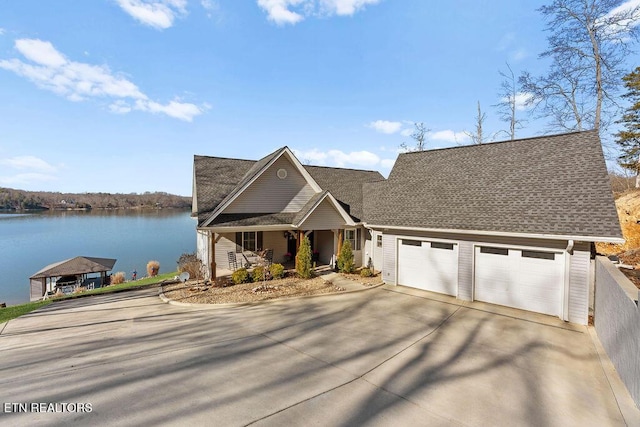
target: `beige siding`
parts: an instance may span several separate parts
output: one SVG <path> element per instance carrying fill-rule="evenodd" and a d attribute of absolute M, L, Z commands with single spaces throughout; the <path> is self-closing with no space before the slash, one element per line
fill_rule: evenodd
<path fill-rule="evenodd" d="M 334 253 L 334 232 L 327 230 L 321 230 L 319 231 L 315 231 L 315 244 L 316 248 L 319 252 L 319 262 L 322 264 L 329 264 Z"/>
<path fill-rule="evenodd" d="M 235 237 L 235 233 L 224 233 L 219 235 L 216 245 L 215 250 L 215 261 L 218 268 L 228 269 L 229 267 L 228 257 L 227 252 L 236 252 Z M 236 256 L 239 262 L 239 266 L 241 265 L 240 260 L 242 260 L 242 256 Z"/>
<path fill-rule="evenodd" d="M 327 230 L 343 228 L 345 224 L 344 220 L 329 200 L 325 199 L 311 214 L 300 226 L 300 229 L 305 230 Z"/>
<path fill-rule="evenodd" d="M 275 231 L 271 232 L 263 232 L 263 244 L 265 249 L 273 249 L 273 263 L 282 263 L 286 260 L 284 258 L 287 251 L 287 240 L 284 236 L 284 231 Z"/>
<path fill-rule="evenodd" d="M 580 248 L 577 244 L 573 254 L 570 258 L 569 285 L 569 306 L 568 321 L 585 325 L 588 323 L 589 306 L 590 262 L 590 252 L 588 246 L 585 251 L 584 244 Z"/>
<path fill-rule="evenodd" d="M 241 194 L 225 209 L 223 213 L 265 213 L 288 212 L 298 212 L 308 202 L 315 192 L 307 183 L 304 178 L 287 158 L 281 157 Z M 281 168 L 287 170 L 287 177 L 283 179 L 278 179 L 277 172 Z"/>
<path fill-rule="evenodd" d="M 385 283 L 390 284 L 396 284 L 396 236 L 389 234 L 383 234 L 383 274 L 382 278 Z"/>

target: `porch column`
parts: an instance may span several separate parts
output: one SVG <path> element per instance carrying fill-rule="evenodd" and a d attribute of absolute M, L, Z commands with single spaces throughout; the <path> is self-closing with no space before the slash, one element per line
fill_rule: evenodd
<path fill-rule="evenodd" d="M 216 241 L 215 236 L 215 232 L 211 231 L 210 248 L 210 254 L 211 260 L 210 269 L 211 267 L 210 280 L 215 283 L 216 277 L 216 272 L 215 251 L 215 245 Z"/>
<path fill-rule="evenodd" d="M 298 258 L 300 245 L 304 234 L 302 230 L 298 230 L 297 232 L 296 245 L 295 267 L 297 271 L 298 263 Z"/>
<path fill-rule="evenodd" d="M 339 255 L 341 251 L 343 243 L 344 237 L 344 231 L 343 229 L 339 229 L 338 232 L 338 238 L 337 255 Z"/>

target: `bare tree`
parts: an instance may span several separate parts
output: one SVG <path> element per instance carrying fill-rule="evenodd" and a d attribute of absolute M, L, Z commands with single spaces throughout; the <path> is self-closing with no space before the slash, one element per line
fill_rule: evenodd
<path fill-rule="evenodd" d="M 514 140 L 516 135 L 516 129 L 522 128 L 524 121 L 517 118 L 518 102 L 524 101 L 519 98 L 528 96 L 520 91 L 514 72 L 508 63 L 506 63 L 507 71 L 499 71 L 500 75 L 503 79 L 501 83 L 501 88 L 498 94 L 500 102 L 494 105 L 498 110 L 500 120 L 509 123 L 509 131 L 500 131 L 509 134 L 510 140 Z"/>
<path fill-rule="evenodd" d="M 519 79 L 522 90 L 532 95 L 529 101 L 539 116 L 551 118 L 550 126 L 554 129 L 569 130 L 597 129 L 606 128 L 619 108 L 614 95 L 621 86 L 622 65 L 630 51 L 630 42 L 637 40 L 638 32 L 637 21 L 640 17 L 640 7 L 628 2 L 623 5 L 621 0 L 553 0 L 552 4 L 539 8 L 547 23 L 549 49 L 539 55 L 552 61 L 548 74 L 536 77 L 524 72 Z"/>
<path fill-rule="evenodd" d="M 486 142 L 483 133 L 483 124 L 486 118 L 486 113 L 482 113 L 481 108 L 479 100 L 477 103 L 477 116 L 475 117 L 476 123 L 475 128 L 475 133 L 465 132 L 466 135 L 469 136 L 474 144 L 481 144 Z"/>
<path fill-rule="evenodd" d="M 427 134 L 431 129 L 427 128 L 423 122 L 414 122 L 414 132 L 410 136 L 415 142 L 415 146 L 409 146 L 405 141 L 399 146 L 406 151 L 426 151 L 426 138 Z"/>

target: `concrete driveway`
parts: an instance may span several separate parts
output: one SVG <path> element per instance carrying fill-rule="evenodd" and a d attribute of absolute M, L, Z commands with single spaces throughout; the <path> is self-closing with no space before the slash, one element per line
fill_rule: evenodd
<path fill-rule="evenodd" d="M 222 425 L 319 425 L 342 426 L 365 425 L 502 425 L 583 426 L 634 425 L 638 412 L 629 408 L 630 397 L 617 395 L 597 352 L 588 328 L 567 324 L 552 318 L 477 303 L 462 305 L 449 298 L 403 288 L 381 287 L 363 292 L 276 302 L 250 306 L 207 309 L 162 304 L 155 289 L 92 297 L 58 303 L 0 326 L 0 404 L 0 423 L 7 425 Z M 91 403 L 91 412 L 80 412 L 80 405 L 68 406 L 76 412 L 20 413 L 19 403 L 59 403 Z"/>

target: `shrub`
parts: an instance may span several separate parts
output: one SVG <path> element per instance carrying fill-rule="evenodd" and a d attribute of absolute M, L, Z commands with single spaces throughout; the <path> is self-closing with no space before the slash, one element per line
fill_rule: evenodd
<path fill-rule="evenodd" d="M 275 279 L 279 279 L 283 277 L 284 277 L 284 266 L 281 264 L 276 263 L 271 265 L 269 271 L 270 269 L 271 276 Z"/>
<path fill-rule="evenodd" d="M 299 277 L 304 279 L 308 279 L 312 277 L 311 264 L 311 252 L 310 241 L 306 235 L 302 240 L 297 254 L 296 271 Z"/>
<path fill-rule="evenodd" d="M 120 284 L 125 282 L 125 272 L 117 272 L 113 274 L 112 273 L 110 284 L 113 285 Z"/>
<path fill-rule="evenodd" d="M 340 272 L 345 273 L 352 273 L 355 269 L 354 257 L 350 243 L 348 240 L 344 240 L 343 244 L 337 260 L 338 268 Z"/>
<path fill-rule="evenodd" d="M 367 268 L 362 268 L 360 272 L 360 275 L 363 277 L 371 277 L 374 275 L 371 269 Z"/>
<path fill-rule="evenodd" d="M 177 261 L 178 267 L 178 272 L 181 273 L 185 272 L 189 273 L 189 277 L 192 279 L 200 280 L 204 279 L 202 264 L 197 257 L 195 253 L 183 253 Z"/>
<path fill-rule="evenodd" d="M 148 276 L 151 277 L 156 277 L 159 272 L 160 265 L 158 261 L 153 260 L 148 262 L 146 267 Z"/>
<path fill-rule="evenodd" d="M 252 273 L 252 281 L 255 282 L 260 282 L 267 279 L 266 275 L 266 271 L 264 267 L 259 265 L 255 267 Z"/>
<path fill-rule="evenodd" d="M 249 274 L 246 268 L 240 268 L 232 273 L 232 279 L 235 285 L 236 284 L 240 284 L 249 282 Z"/>

